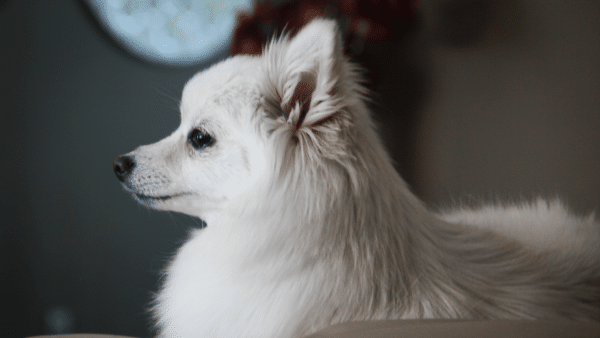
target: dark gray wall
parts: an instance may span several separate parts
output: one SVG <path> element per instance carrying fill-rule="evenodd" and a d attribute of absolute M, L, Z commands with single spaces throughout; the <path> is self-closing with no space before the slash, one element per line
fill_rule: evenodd
<path fill-rule="evenodd" d="M 70 0 L 51 1 L 9 0 L 0 7 L 0 128 L 2 141 L 0 254 L 0 308 L 9 310 L 10 315 L 1 317 L 1 333 L 7 327 L 10 337 L 53 332 L 46 317 L 51 314 L 73 316 L 71 331 L 137 335 L 148 335 L 145 307 L 157 285 L 158 272 L 166 259 L 186 233 L 186 228 L 197 224 L 186 216 L 148 211 L 137 205 L 121 188 L 112 171 L 112 159 L 140 145 L 156 141 L 174 130 L 179 123 L 178 100 L 185 81 L 201 68 L 168 69 L 140 63 L 109 44 L 88 19 L 78 2 Z"/>

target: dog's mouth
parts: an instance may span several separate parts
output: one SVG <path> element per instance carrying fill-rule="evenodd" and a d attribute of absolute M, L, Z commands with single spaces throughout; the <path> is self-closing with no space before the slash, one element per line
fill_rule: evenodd
<path fill-rule="evenodd" d="M 149 202 L 164 201 L 183 196 L 191 195 L 188 193 L 180 193 L 171 195 L 153 196 L 137 193 L 133 192 L 134 196 L 142 202 Z"/>
<path fill-rule="evenodd" d="M 138 201 L 144 204 L 151 204 L 155 202 L 160 202 L 169 200 L 178 197 L 190 195 L 190 193 L 178 193 L 166 195 L 150 195 L 139 192 L 135 189 L 131 187 L 127 184 L 123 184 L 124 189 L 132 194 Z"/>
<path fill-rule="evenodd" d="M 171 195 L 159 196 L 152 196 L 135 193 L 134 194 L 139 200 L 144 201 L 163 201 L 168 200 L 176 196 Z"/>

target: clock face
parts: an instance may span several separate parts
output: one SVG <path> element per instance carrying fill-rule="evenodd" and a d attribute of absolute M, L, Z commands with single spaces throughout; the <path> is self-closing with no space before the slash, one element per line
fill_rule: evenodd
<path fill-rule="evenodd" d="M 249 10 L 252 4 L 252 0 L 233 0 L 227 1 L 205 0 L 86 0 L 100 24 L 124 49 L 142 59 L 156 63 L 177 66 L 184 66 L 206 62 L 219 55 L 231 49 L 233 32 L 235 28 L 238 12 Z"/>

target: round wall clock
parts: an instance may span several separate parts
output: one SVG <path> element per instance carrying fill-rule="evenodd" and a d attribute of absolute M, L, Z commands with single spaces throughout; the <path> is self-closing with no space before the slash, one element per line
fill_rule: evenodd
<path fill-rule="evenodd" d="M 102 27 L 127 51 L 144 60 L 166 65 L 183 66 L 206 62 L 231 48 L 232 38 L 236 23 L 238 13 L 251 9 L 252 0 L 213 1 L 207 0 L 84 0 Z"/>

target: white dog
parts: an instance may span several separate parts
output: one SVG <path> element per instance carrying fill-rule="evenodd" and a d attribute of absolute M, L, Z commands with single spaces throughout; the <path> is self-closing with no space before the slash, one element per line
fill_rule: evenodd
<path fill-rule="evenodd" d="M 478 210 L 457 210 L 441 215 L 430 212 L 409 190 L 392 166 L 363 101 L 365 93 L 356 68 L 344 57 L 334 21 L 314 20 L 293 38 L 283 37 L 272 42 L 260 57 L 237 55 L 194 76 L 185 87 L 181 103 L 181 125 L 172 135 L 157 143 L 141 147 L 115 160 L 115 171 L 125 188 L 141 203 L 154 209 L 178 211 L 206 220 L 207 228 L 193 232 L 171 262 L 154 306 L 159 334 L 165 337 L 300 337 L 335 323 L 358 320 L 436 318 L 513 319 L 564 318 L 600 321 L 600 272 L 599 225 L 592 216 L 580 219 L 570 215 L 560 203 L 539 201 L 528 205 L 485 207 Z"/>

